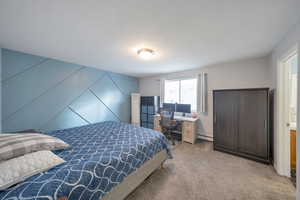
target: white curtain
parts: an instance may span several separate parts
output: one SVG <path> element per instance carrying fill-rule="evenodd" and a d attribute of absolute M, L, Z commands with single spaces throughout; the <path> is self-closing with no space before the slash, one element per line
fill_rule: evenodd
<path fill-rule="evenodd" d="M 203 72 L 199 73 L 197 79 L 198 83 L 198 87 L 197 102 L 197 109 L 199 113 L 203 113 L 207 112 L 207 100 L 208 96 L 207 81 L 208 74 Z"/>
<path fill-rule="evenodd" d="M 160 104 L 161 108 L 164 102 L 164 98 L 165 88 L 165 78 L 161 78 L 160 81 Z"/>

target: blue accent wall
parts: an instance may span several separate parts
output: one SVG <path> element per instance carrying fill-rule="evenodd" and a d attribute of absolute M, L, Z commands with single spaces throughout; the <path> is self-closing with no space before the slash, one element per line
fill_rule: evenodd
<path fill-rule="evenodd" d="M 2 113 L 2 50 L 0 47 L 0 113 Z M 2 114 L 0 114 L 0 134 L 2 131 Z"/>
<path fill-rule="evenodd" d="M 137 78 L 92 68 L 51 59 L 8 50 L 2 48 L 2 87 L 2 124 L 3 132 L 9 132 L 30 129 L 38 129 L 44 131 L 54 130 L 67 128 L 89 124 L 109 120 L 126 122 L 130 122 L 130 94 L 133 92 L 138 92 L 138 82 Z"/>

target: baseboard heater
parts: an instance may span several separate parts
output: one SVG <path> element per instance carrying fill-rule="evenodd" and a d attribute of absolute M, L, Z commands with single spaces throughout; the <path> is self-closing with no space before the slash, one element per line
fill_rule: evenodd
<path fill-rule="evenodd" d="M 197 138 L 200 139 L 206 140 L 209 141 L 213 141 L 213 137 L 211 136 L 210 136 L 199 134 Z"/>

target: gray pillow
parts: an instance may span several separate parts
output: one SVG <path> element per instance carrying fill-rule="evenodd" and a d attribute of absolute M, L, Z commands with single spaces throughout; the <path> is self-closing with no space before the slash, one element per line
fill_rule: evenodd
<path fill-rule="evenodd" d="M 69 146 L 68 144 L 58 138 L 43 134 L 33 133 L 25 133 L 23 134 L 0 134 L 0 162 L 6 160 L 10 159 L 27 154 L 28 153 L 45 150 L 58 150 L 68 148 Z"/>
<path fill-rule="evenodd" d="M 38 174 L 58 165 L 64 163 L 65 161 L 50 151 L 39 151 L 24 155 L 19 157 L 4 161 L 0 163 L 0 191 L 4 190 L 13 185 L 20 182 L 33 175 Z"/>
<path fill-rule="evenodd" d="M 28 130 L 23 130 L 15 132 L 16 133 L 43 133 L 41 131 L 34 129 L 26 129 Z"/>

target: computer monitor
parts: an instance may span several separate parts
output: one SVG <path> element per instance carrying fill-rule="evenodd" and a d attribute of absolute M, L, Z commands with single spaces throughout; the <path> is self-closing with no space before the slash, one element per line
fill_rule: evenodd
<path fill-rule="evenodd" d="M 169 103 L 163 103 L 163 109 L 169 112 L 175 112 L 176 108 L 175 110 L 175 104 Z"/>
<path fill-rule="evenodd" d="M 191 104 L 176 104 L 176 112 L 189 113 L 191 113 Z"/>

